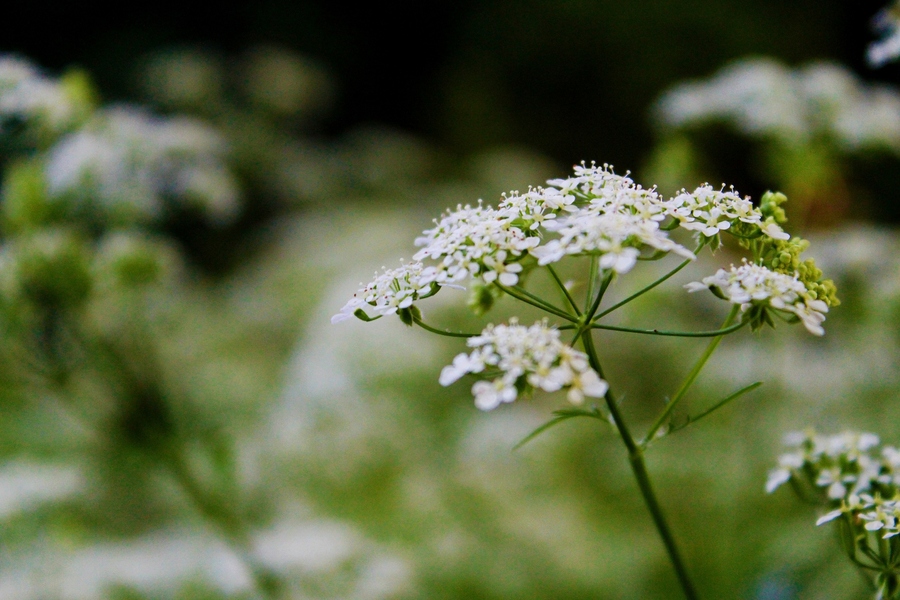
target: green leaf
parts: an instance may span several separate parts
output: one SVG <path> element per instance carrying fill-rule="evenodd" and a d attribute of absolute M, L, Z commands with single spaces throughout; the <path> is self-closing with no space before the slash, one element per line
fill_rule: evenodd
<path fill-rule="evenodd" d="M 553 412 L 554 418 L 545 423 L 534 430 L 514 446 L 512 450 L 516 450 L 524 445 L 545 431 L 562 422 L 577 417 L 586 417 L 598 419 L 608 424 L 607 420 L 598 409 L 594 408 L 591 410 L 572 408 L 574 409 L 562 409 Z"/>
<path fill-rule="evenodd" d="M 691 424 L 696 422 L 705 417 L 741 396 L 754 390 L 762 385 L 762 382 L 756 382 L 740 389 L 719 401 L 712 406 L 695 417 L 689 417 L 685 423 L 677 427 L 670 428 L 670 433 L 684 428 Z"/>

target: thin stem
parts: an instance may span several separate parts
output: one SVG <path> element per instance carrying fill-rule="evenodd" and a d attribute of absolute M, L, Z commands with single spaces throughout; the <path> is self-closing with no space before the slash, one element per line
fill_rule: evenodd
<path fill-rule="evenodd" d="M 653 521 L 665 547 L 685 596 L 689 600 L 697 600 L 698 596 L 679 552 L 673 535 L 654 492 L 644 460 L 643 448 L 637 444 L 628 429 L 615 401 L 612 391 L 608 389 L 605 398 L 608 409 L 628 451 L 629 462 L 646 505 L 651 514 Z M 603 378 L 603 373 L 592 338 L 591 330 L 582 333 L 582 341 L 592 367 Z"/>
<path fill-rule="evenodd" d="M 675 268 L 660 278 L 619 302 L 600 313 L 594 318 L 597 320 L 621 307 L 658 286 L 676 274 L 693 261 L 688 258 Z"/>
<path fill-rule="evenodd" d="M 599 257 L 594 255 L 595 256 L 591 256 L 585 302 L 585 306 L 588 306 L 591 302 L 594 296 L 594 291 L 595 283 L 597 279 L 599 270 Z"/>
<path fill-rule="evenodd" d="M 518 287 L 514 288 L 507 287 L 495 282 L 498 288 L 509 295 L 519 300 L 574 323 L 578 321 L 578 319 L 560 309 L 553 306 L 538 297 L 533 295 Z"/>
<path fill-rule="evenodd" d="M 608 325 L 604 325 L 593 323 L 590 328 L 651 335 L 681 337 L 696 338 L 721 336 L 738 330 L 746 325 L 746 322 L 740 322 L 731 326 L 721 329 L 711 331 L 695 332 L 672 331 L 653 329 L 640 329 Z M 564 326 L 559 329 L 571 328 L 575 326 Z"/>
<path fill-rule="evenodd" d="M 723 335 L 719 335 L 712 339 L 703 353 L 695 364 L 674 396 L 653 424 L 644 438 L 642 442 L 642 447 L 646 448 L 649 443 L 664 424 L 684 396 L 699 374 L 704 366 L 723 338 Z M 723 324 L 723 329 L 727 329 L 732 320 L 736 317 L 739 310 L 739 305 L 735 305 L 730 312 Z"/>
<path fill-rule="evenodd" d="M 413 316 L 413 320 L 417 325 L 430 332 L 448 337 L 463 338 L 468 338 L 476 336 L 481 334 L 475 333 L 461 333 L 463 332 L 455 333 L 435 328 L 423 322 L 419 317 Z"/>
<path fill-rule="evenodd" d="M 572 297 L 569 291 L 556 272 L 552 265 L 548 264 L 547 267 L 553 278 L 562 292 L 571 308 L 575 311 L 576 315 L 581 316 L 581 312 L 577 304 Z"/>
<path fill-rule="evenodd" d="M 271 573 L 250 554 L 251 539 L 239 516 L 235 514 L 218 498 L 208 493 L 196 480 L 180 448 L 162 449 L 161 454 L 176 480 L 203 517 L 218 530 L 248 568 L 256 591 L 263 598 L 274 599 L 280 596 L 277 590 L 278 585 Z"/>

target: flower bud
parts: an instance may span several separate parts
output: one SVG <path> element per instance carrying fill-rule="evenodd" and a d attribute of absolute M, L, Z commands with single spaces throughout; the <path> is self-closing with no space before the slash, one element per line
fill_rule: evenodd
<path fill-rule="evenodd" d="M 69 232 L 58 230 L 50 230 L 25 238 L 15 251 L 16 277 L 19 290 L 23 297 L 36 304 L 55 309 L 64 308 L 77 308 L 87 300 L 92 284 L 86 244 Z"/>

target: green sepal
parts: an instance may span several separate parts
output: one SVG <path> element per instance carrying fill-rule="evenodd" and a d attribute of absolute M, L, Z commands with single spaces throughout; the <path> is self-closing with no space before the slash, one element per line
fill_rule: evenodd
<path fill-rule="evenodd" d="M 712 236 L 702 236 L 705 242 L 705 245 L 708 246 L 711 252 L 714 253 L 722 246 L 722 243 L 720 233 Z"/>
<path fill-rule="evenodd" d="M 471 285 L 469 297 L 467 301 L 467 307 L 477 316 L 482 316 L 488 312 L 493 306 L 496 300 L 503 292 L 493 285 L 484 285 L 481 281 L 477 281 Z"/>
<path fill-rule="evenodd" d="M 431 297 L 435 295 L 442 287 L 435 282 L 432 282 L 427 293 L 423 294 L 417 294 L 417 299 L 419 300 Z"/>
<path fill-rule="evenodd" d="M 852 526 L 847 515 L 846 514 L 838 520 L 839 535 L 845 552 L 851 561 L 856 559 L 856 541 Z"/>
<path fill-rule="evenodd" d="M 366 314 L 362 309 L 358 309 L 352 314 L 359 319 L 365 322 L 369 322 L 374 321 L 380 319 L 383 315 L 379 315 L 375 317 L 371 317 Z"/>
<path fill-rule="evenodd" d="M 397 314 L 403 323 L 411 327 L 415 321 L 421 319 L 421 311 L 414 305 L 407 308 L 399 309 Z"/>
<path fill-rule="evenodd" d="M 709 287 L 709 289 L 715 296 L 719 298 L 724 300 L 728 300 L 728 298 L 722 291 L 718 286 L 713 286 Z"/>

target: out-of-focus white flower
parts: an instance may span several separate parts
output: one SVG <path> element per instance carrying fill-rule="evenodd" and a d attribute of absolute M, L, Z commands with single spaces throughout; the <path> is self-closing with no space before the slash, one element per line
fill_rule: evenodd
<path fill-rule="evenodd" d="M 700 282 L 690 282 L 685 287 L 689 292 L 693 292 L 715 287 L 731 303 L 740 305 L 745 311 L 753 304 L 761 304 L 777 310 L 791 313 L 797 316 L 809 332 L 818 335 L 825 335 L 821 324 L 825 319 L 824 313 L 828 312 L 828 306 L 822 301 L 811 298 L 804 284 L 797 277 L 774 271 L 762 266 L 745 262 L 739 267 L 732 266 L 730 270 L 721 269 L 715 274 L 705 278 Z"/>
<path fill-rule="evenodd" d="M 896 468 L 888 459 L 893 449 L 886 447 L 883 460 L 877 460 L 868 453 L 881 442 L 875 434 L 847 431 L 833 436 L 822 436 L 810 430 L 803 432 L 792 432 L 785 437 L 785 444 L 794 449 L 778 458 L 778 468 L 770 471 L 765 490 L 770 493 L 794 477 L 808 477 L 813 486 L 825 489 L 826 497 L 830 500 L 847 502 L 872 490 L 873 485 L 892 485 Z M 819 523 L 836 518 L 830 513 L 821 519 Z"/>
<path fill-rule="evenodd" d="M 436 271 L 434 267 L 426 267 L 420 262 L 406 263 L 395 269 L 385 269 L 381 274 L 376 273 L 372 282 L 361 287 L 339 312 L 330 319 L 333 324 L 352 318 L 357 309 L 370 309 L 380 316 L 394 314 L 401 309 L 409 308 L 418 299 L 435 291 L 432 286 L 435 281 Z"/>
<path fill-rule="evenodd" d="M 16 119 L 44 126 L 55 132 L 61 132 L 73 124 L 78 115 L 79 108 L 60 82 L 45 76 L 29 61 L 11 56 L 1 56 L 0 61 L 0 119 Z"/>
<path fill-rule="evenodd" d="M 442 386 L 449 385 L 468 373 L 480 373 L 486 369 L 497 369 L 502 373 L 492 381 L 477 381 L 472 388 L 476 406 L 483 410 L 491 410 L 501 404 L 514 401 L 523 385 L 549 392 L 566 389 L 569 401 L 576 404 L 582 403 L 585 397 L 602 397 L 608 389 L 607 383 L 589 366 L 587 355 L 561 342 L 559 331 L 549 327 L 545 320 L 528 327 L 519 325 L 516 319 L 511 319 L 509 325 L 488 325 L 480 335 L 470 338 L 467 343 L 473 350 L 470 354 L 462 353 L 455 357 L 453 363 L 442 370 L 439 380 Z"/>
<path fill-rule="evenodd" d="M 882 38 L 878 41 L 871 43 L 867 52 L 867 59 L 870 65 L 876 68 L 900 58 L 900 2 L 896 1 L 891 5 L 884 8 L 873 18 L 873 29 L 882 34 Z"/>
<path fill-rule="evenodd" d="M 679 84 L 665 93 L 656 105 L 659 121 L 670 127 L 683 128 L 713 122 L 729 123 L 748 136 L 775 138 L 790 144 L 802 143 L 818 136 L 828 137 L 847 150 L 853 151 L 865 148 L 883 147 L 900 153 L 900 94 L 887 86 L 866 85 L 845 67 L 830 63 L 813 63 L 798 69 L 792 69 L 772 59 L 759 58 L 736 61 L 706 80 Z M 891 34 L 876 51 L 880 58 L 894 43 L 900 53 L 900 30 L 891 29 Z"/>
<path fill-rule="evenodd" d="M 223 139 L 211 128 L 193 119 L 182 117 L 162 119 L 134 108 L 118 107 L 99 112 L 85 127 L 62 138 L 50 151 L 46 161 L 46 173 L 50 195 L 57 197 L 76 197 L 82 202 L 99 202 L 102 210 L 131 219 L 148 220 L 160 218 L 172 203 L 201 209 L 209 219 L 215 222 L 228 221 L 237 214 L 239 193 L 235 179 L 225 164 L 224 157 L 227 149 Z"/>

